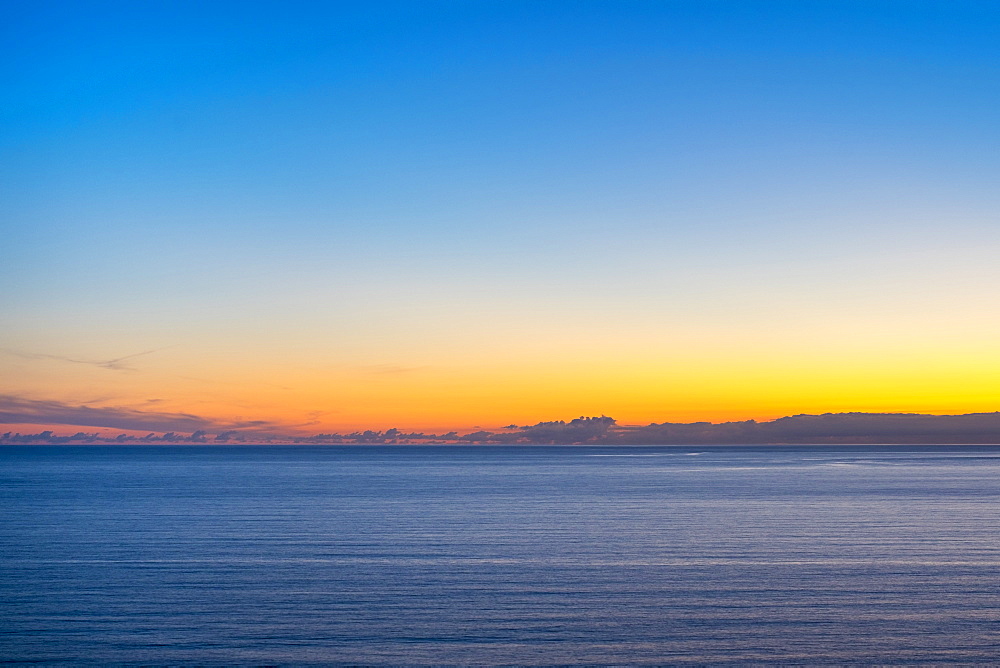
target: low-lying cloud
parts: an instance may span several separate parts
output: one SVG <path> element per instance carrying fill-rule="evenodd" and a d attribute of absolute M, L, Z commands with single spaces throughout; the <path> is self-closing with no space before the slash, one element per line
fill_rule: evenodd
<path fill-rule="evenodd" d="M 719 423 L 655 423 L 643 426 L 623 426 L 610 417 L 581 417 L 568 421 L 552 421 L 523 426 L 510 424 L 497 431 L 478 430 L 467 433 L 453 431 L 441 433 L 406 432 L 396 429 L 302 435 L 301 429 L 315 423 L 279 424 L 261 420 L 224 423 L 193 414 L 143 410 L 129 407 L 96 407 L 0 395 L 0 423 L 16 424 L 65 425 L 151 432 L 145 437 L 122 435 L 113 438 L 81 432 L 71 436 L 56 436 L 50 431 L 27 435 L 6 433 L 0 439 L 4 443 L 123 442 L 225 443 L 380 444 L 457 443 L 478 444 L 734 445 L 767 444 L 991 443 L 1000 444 L 1000 413 L 950 415 L 847 413 L 792 416 L 765 422 L 748 421 Z"/>
<path fill-rule="evenodd" d="M 217 432 L 236 429 L 256 429 L 274 428 L 279 425 L 262 420 L 244 421 L 237 423 L 224 423 L 194 414 L 144 410 L 128 407 L 96 407 L 84 404 L 77 405 L 51 400 L 35 400 L 12 395 L 0 395 L 0 423 L 12 424 L 63 425 L 139 431 L 164 432 Z"/>

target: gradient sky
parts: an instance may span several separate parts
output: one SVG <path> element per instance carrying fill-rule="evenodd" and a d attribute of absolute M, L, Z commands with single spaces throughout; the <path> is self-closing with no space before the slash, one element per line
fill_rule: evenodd
<path fill-rule="evenodd" d="M 219 429 L 256 420 L 272 430 L 309 432 L 371 428 L 451 429 L 607 414 L 623 423 L 744 419 L 832 411 L 961 413 L 1000 410 L 1000 4 L 988 1 L 416 2 L 60 2 L 5 0 L 0 5 L 0 250 L 0 390 L 11 425 L 52 425 L 44 406 L 84 407 L 117 429 L 113 415 L 142 414 L 196 416 Z"/>

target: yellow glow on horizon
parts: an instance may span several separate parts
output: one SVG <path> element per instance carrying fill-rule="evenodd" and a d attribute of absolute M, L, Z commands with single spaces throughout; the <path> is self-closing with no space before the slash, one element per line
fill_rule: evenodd
<path fill-rule="evenodd" d="M 476 348 L 450 348 L 451 342 L 407 341 L 407 348 L 392 356 L 341 350 L 309 339 L 299 347 L 276 348 L 271 342 L 246 339 L 228 345 L 175 347 L 138 359 L 134 370 L 116 371 L 93 365 L 5 357 L 0 392 L 96 407 L 124 407 L 143 412 L 193 414 L 224 425 L 262 419 L 277 431 L 303 434 L 389 428 L 432 432 L 497 427 L 604 414 L 626 423 L 763 420 L 801 413 L 852 412 L 911 412 L 945 414 L 993 411 L 1000 407 L 1000 353 L 985 331 L 967 329 L 956 334 L 943 325 L 934 329 L 908 330 L 905 323 L 859 330 L 828 323 L 776 328 L 750 327 L 736 332 L 711 327 L 679 329 L 621 329 L 612 324 L 578 333 L 539 329 L 519 335 L 508 330 Z M 97 349 L 89 355 L 99 360 L 108 354 Z"/>

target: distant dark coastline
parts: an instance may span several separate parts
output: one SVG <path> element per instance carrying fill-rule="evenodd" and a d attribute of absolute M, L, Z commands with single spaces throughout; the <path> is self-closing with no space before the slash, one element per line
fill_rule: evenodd
<path fill-rule="evenodd" d="M 937 444 L 941 445 L 1000 444 L 1000 412 L 957 415 L 934 415 L 854 412 L 791 416 L 764 422 L 751 420 L 735 422 L 655 423 L 643 426 L 620 425 L 611 417 L 582 417 L 567 421 L 549 421 L 526 426 L 510 425 L 499 431 L 454 432 L 433 434 L 398 430 L 319 434 L 305 436 L 232 430 L 216 434 L 200 430 L 189 434 L 170 432 L 138 436 L 123 434 L 112 437 L 95 433 L 57 434 L 49 430 L 33 434 L 0 433 L 0 445 L 55 444 L 274 444 L 413 445 L 447 444 L 564 445 L 583 444 L 606 445 L 818 445 Z"/>

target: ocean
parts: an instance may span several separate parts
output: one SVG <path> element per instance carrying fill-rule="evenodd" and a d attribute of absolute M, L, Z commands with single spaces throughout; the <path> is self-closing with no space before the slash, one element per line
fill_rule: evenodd
<path fill-rule="evenodd" d="M 717 447 L 481 446 L 190 446 L 1 446 L 0 460 L 0 660 L 13 664 L 278 665 L 661 665 L 999 663 L 1000 659 L 1000 448 L 985 446 L 738 446 Z"/>

